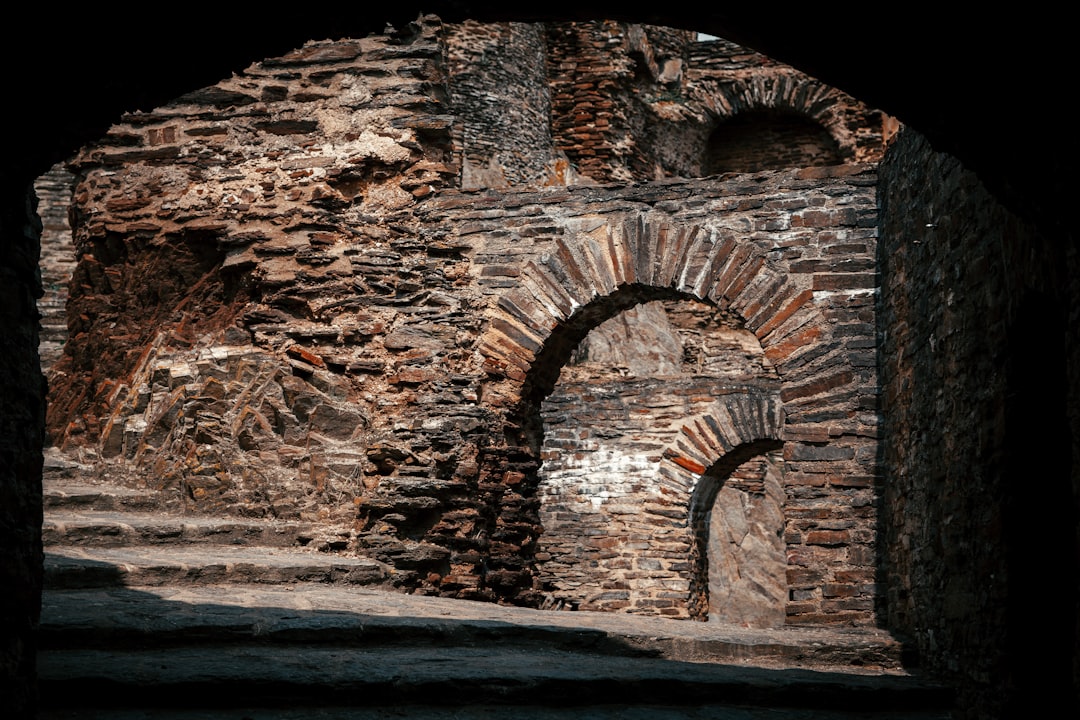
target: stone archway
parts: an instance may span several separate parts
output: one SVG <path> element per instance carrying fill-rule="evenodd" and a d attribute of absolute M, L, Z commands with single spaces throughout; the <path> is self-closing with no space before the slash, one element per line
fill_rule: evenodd
<path fill-rule="evenodd" d="M 529 447 L 538 466 L 542 431 L 535 408 L 549 395 L 575 346 L 599 322 L 649 298 L 689 297 L 733 312 L 759 343 L 780 377 L 771 411 L 739 413 L 738 422 L 771 417 L 780 423 L 774 433 L 742 437 L 747 442 L 783 439 L 783 456 L 788 470 L 783 487 L 794 508 L 783 528 L 789 576 L 797 579 L 794 595 L 802 602 L 786 604 L 786 620 L 872 622 L 872 590 L 839 581 L 872 573 L 873 518 L 863 497 L 874 493 L 862 458 L 872 459 L 876 440 L 868 434 L 842 430 L 865 404 L 863 382 L 862 356 L 852 349 L 873 344 L 872 327 L 863 322 L 868 301 L 831 288 L 852 287 L 848 279 L 819 275 L 828 261 L 792 262 L 775 250 L 781 234 L 733 231 L 742 223 L 735 210 L 714 222 L 678 222 L 659 212 L 629 212 L 608 216 L 584 215 L 558 220 L 558 230 L 531 251 L 513 247 L 520 254 L 519 272 L 491 303 L 486 330 L 477 344 L 488 376 L 481 393 L 487 405 L 505 418 L 508 441 L 519 450 Z M 701 475 L 736 443 L 720 442 L 711 451 L 695 421 L 663 466 L 660 484 L 689 496 Z M 503 501 L 515 514 L 502 525 L 522 529 L 520 510 L 536 503 L 537 475 L 525 475 L 503 490 Z M 839 216 L 799 204 L 792 216 L 772 222 L 757 218 L 742 226 L 781 229 L 810 221 L 821 227 Z M 857 517 L 848 515 L 853 496 L 860 497 Z M 836 295 L 858 312 L 839 309 Z M 813 510 L 824 502 L 832 509 L 824 515 Z M 838 602 L 826 593 L 846 593 Z M 690 613 L 705 614 L 701 604 Z M 766 207 L 781 208 L 779 199 Z M 515 536 L 518 547 L 529 543 Z"/>
<path fill-rule="evenodd" d="M 611 610 L 678 617 L 691 617 L 694 539 L 690 519 L 693 494 L 663 485 L 661 474 L 665 451 L 674 448 L 685 420 L 708 412 L 718 392 L 728 404 L 743 393 L 774 397 L 778 390 L 777 378 L 754 335 L 738 327 L 737 318 L 707 303 L 685 299 L 651 301 L 619 313 L 590 331 L 560 374 L 559 381 L 540 407 L 543 435 L 537 492 L 542 530 L 538 545 L 537 572 L 551 603 L 590 610 Z"/>
<path fill-rule="evenodd" d="M 805 277 L 788 274 L 767 259 L 764 251 L 727 228 L 677 224 L 633 214 L 617 225 L 598 218 L 583 218 L 568 229 L 573 241 L 559 236 L 550 250 L 523 260 L 518 285 L 500 297 L 489 319 L 489 329 L 478 345 L 490 378 L 484 392 L 504 394 L 534 402 L 548 393 L 571 350 L 598 321 L 658 293 L 680 293 L 733 310 L 766 347 L 806 334 L 809 316 L 815 314 L 812 286 Z"/>

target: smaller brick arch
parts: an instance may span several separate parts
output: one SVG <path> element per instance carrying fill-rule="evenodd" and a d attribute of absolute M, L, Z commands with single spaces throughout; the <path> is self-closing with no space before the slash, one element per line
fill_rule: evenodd
<path fill-rule="evenodd" d="M 743 392 L 724 396 L 713 404 L 711 411 L 683 424 L 678 440 L 664 452 L 665 463 L 661 471 L 671 486 L 699 497 L 699 480 L 708 471 L 715 475 L 729 471 L 750 457 L 777 448 L 783 436 L 783 410 L 780 401 L 774 395 L 756 392 Z M 706 502 L 709 498 L 698 498 Z"/>
<path fill-rule="evenodd" d="M 783 448 L 783 411 L 777 397 L 761 393 L 740 393 L 726 396 L 714 404 L 712 411 L 684 423 L 677 441 L 665 450 L 660 470 L 663 484 L 678 496 L 686 495 L 687 527 L 692 536 L 691 545 L 688 610 L 691 617 L 702 620 L 707 619 L 709 610 L 705 520 L 723 483 L 734 469 L 754 457 Z"/>
<path fill-rule="evenodd" d="M 746 81 L 718 85 L 715 92 L 704 100 L 714 128 L 725 122 L 749 113 L 770 111 L 803 118 L 823 128 L 836 144 L 836 149 L 843 161 L 862 161 L 859 139 L 852 131 L 845 115 L 852 101 L 839 91 L 804 76 L 786 75 L 759 76 Z"/>

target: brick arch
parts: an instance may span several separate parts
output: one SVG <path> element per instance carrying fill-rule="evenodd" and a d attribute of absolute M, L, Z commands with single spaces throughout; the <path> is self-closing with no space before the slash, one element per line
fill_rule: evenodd
<path fill-rule="evenodd" d="M 617 218 L 590 218 L 566 220 L 564 230 L 530 256 L 522 257 L 515 283 L 503 291 L 489 308 L 487 327 L 477 347 L 488 376 L 481 389 L 481 402 L 502 419 L 505 448 L 498 448 L 498 440 L 484 453 L 482 476 L 504 478 L 503 486 L 493 494 L 492 523 L 499 541 L 535 551 L 540 531 L 538 487 L 543 427 L 539 410 L 577 344 L 592 328 L 623 310 L 646 300 L 690 297 L 716 305 L 732 313 L 760 341 L 764 353 L 784 343 L 804 343 L 806 328 L 823 324 L 806 277 L 787 273 L 759 244 L 723 225 L 677 224 L 655 213 L 628 213 Z M 779 438 L 782 402 L 778 391 L 764 405 L 736 403 L 709 416 L 726 432 L 708 436 L 686 429 L 683 456 L 707 466 L 714 460 L 704 448 L 695 450 L 694 437 L 720 448 Z M 693 482 L 684 490 L 681 505 L 688 519 Z M 491 566 L 512 565 L 514 560 L 492 553 Z M 669 482 L 679 482 L 678 463 L 671 460 Z M 693 542 L 688 530 L 684 535 L 688 557 Z M 690 571 L 686 570 L 683 584 L 689 599 Z"/>
<path fill-rule="evenodd" d="M 728 228 L 698 224 L 676 224 L 643 214 L 624 218 L 621 222 L 581 222 L 555 241 L 555 248 L 523 261 L 518 284 L 500 297 L 490 312 L 488 327 L 478 347 L 489 378 L 483 393 L 492 405 L 525 404 L 517 409 L 535 408 L 550 391 L 574 346 L 596 325 L 622 310 L 648 299 L 687 296 L 719 305 L 736 313 L 746 328 L 756 336 L 767 354 L 772 346 L 799 341 L 792 333 L 789 320 L 798 313 L 815 314 L 812 289 L 806 279 L 795 277 L 768 259 L 763 249 Z"/>
<path fill-rule="evenodd" d="M 673 499 L 672 506 L 686 510 L 684 520 L 690 534 L 690 567 L 688 609 L 690 617 L 707 620 L 709 608 L 708 591 L 707 516 L 724 482 L 737 467 L 755 457 L 782 448 L 784 417 L 781 403 L 774 394 L 750 392 L 727 395 L 715 403 L 709 411 L 688 421 L 682 426 L 679 436 L 664 452 L 660 468 L 661 482 Z"/>
<path fill-rule="evenodd" d="M 819 274 L 821 263 L 789 260 L 783 244 L 790 235 L 770 229 L 832 234 L 833 223 L 851 223 L 851 215 L 824 210 L 812 203 L 783 216 L 758 203 L 746 207 L 733 200 L 708 216 L 680 222 L 658 209 L 633 209 L 559 217 L 544 227 L 551 229 L 539 240 L 522 239 L 508 249 L 515 262 L 513 275 L 506 274 L 504 252 L 496 269 L 505 280 L 489 297 L 485 327 L 475 348 L 486 374 L 478 395 L 492 422 L 490 444 L 483 450 L 481 477 L 501 479 L 492 488 L 488 514 L 500 544 L 493 546 L 489 566 L 514 568 L 512 582 L 536 582 L 534 553 L 541 533 L 538 486 L 543 427 L 539 410 L 579 340 L 602 321 L 635 304 L 651 299 L 693 298 L 716 305 L 756 337 L 778 380 L 775 408 L 783 407 L 786 483 L 825 483 L 825 494 L 841 498 L 850 484 L 861 488 L 873 480 L 861 472 L 874 443 L 857 418 L 826 425 L 829 419 L 870 406 L 867 372 L 854 363 L 866 361 L 858 348 L 868 343 L 865 302 L 834 291 L 856 286 L 845 277 Z M 865 534 L 824 529 L 811 519 L 784 536 L 791 555 L 811 563 L 815 570 L 799 591 L 812 599 L 787 612 L 799 616 L 817 612 L 825 583 L 834 581 L 843 564 L 807 545 L 855 546 L 850 555 L 861 568 L 870 552 Z M 830 618 L 865 617 L 857 607 L 848 613 L 840 606 L 821 611 Z M 517 559 L 501 550 L 504 545 L 523 549 Z M 478 265 L 473 272 L 483 277 L 487 266 Z M 736 182 L 757 183 L 752 177 Z M 708 467 L 707 457 L 696 461 Z"/>
<path fill-rule="evenodd" d="M 714 491 L 705 487 L 700 480 L 707 475 L 721 478 L 750 457 L 778 448 L 783 436 L 783 410 L 779 399 L 771 394 L 759 392 L 743 392 L 725 396 L 713 404 L 710 411 L 684 423 L 675 442 L 664 450 L 661 474 L 667 486 L 694 499 L 690 504 L 695 508 L 707 505 L 710 500 L 709 493 Z"/>
<path fill-rule="evenodd" d="M 706 104 L 714 127 L 741 114 L 754 111 L 771 110 L 786 112 L 812 120 L 826 130 L 836 143 L 842 157 L 846 160 L 854 159 L 857 149 L 857 139 L 847 125 L 843 116 L 844 99 L 841 92 L 804 76 L 781 75 L 772 77 L 758 76 L 746 81 L 717 86 L 716 92 L 707 99 Z"/>

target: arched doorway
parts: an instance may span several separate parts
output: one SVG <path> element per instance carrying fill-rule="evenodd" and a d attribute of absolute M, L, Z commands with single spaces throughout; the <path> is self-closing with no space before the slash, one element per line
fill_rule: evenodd
<path fill-rule="evenodd" d="M 788 588 L 786 578 L 786 555 L 783 537 L 785 494 L 783 486 L 783 462 L 779 441 L 766 440 L 739 446 L 716 462 L 703 476 L 696 489 L 691 505 L 691 526 L 694 542 L 692 556 L 694 571 L 691 598 L 694 617 L 749 627 L 776 627 L 784 624 Z"/>
<path fill-rule="evenodd" d="M 664 468 L 683 455 L 677 448 L 688 420 L 712 417 L 717 401 L 733 407 L 752 397 L 776 397 L 780 385 L 754 334 L 742 328 L 739 317 L 708 303 L 690 299 L 655 300 L 624 310 L 595 327 L 578 345 L 540 409 L 544 433 L 537 495 L 543 529 L 537 552 L 537 572 L 553 604 L 562 607 L 708 619 L 697 597 L 703 565 L 693 559 L 713 555 L 698 542 L 700 518 L 693 509 L 702 494 L 664 476 Z M 760 500 L 755 494 L 751 511 L 756 525 L 770 525 L 769 534 L 779 542 L 783 525 L 782 502 L 773 502 L 766 519 L 757 518 Z M 763 485 L 748 462 L 723 500 L 729 501 Z M 761 547 L 757 532 L 742 550 L 740 563 L 757 563 Z M 782 500 L 779 473 L 768 474 L 770 501 Z M 780 591 L 772 609 L 783 623 L 784 591 Z M 761 577 L 764 569 L 743 567 L 746 577 Z M 734 556 L 725 552 L 717 568 L 730 566 Z M 729 512 L 715 514 L 720 526 L 734 515 Z M 777 444 L 774 440 L 752 446 L 761 451 Z M 717 471 L 731 471 L 722 459 L 716 463 Z M 741 533 L 715 530 L 717 538 Z M 715 488 L 703 492 L 711 499 L 717 496 Z M 779 579 L 784 577 L 781 546 Z M 740 449 L 728 457 L 744 457 Z M 742 616 L 755 614 L 745 607 Z"/>

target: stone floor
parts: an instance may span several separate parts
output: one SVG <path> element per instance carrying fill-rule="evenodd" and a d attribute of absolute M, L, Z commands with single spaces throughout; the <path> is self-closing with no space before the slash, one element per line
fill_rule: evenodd
<path fill-rule="evenodd" d="M 340 556 L 295 543 L 306 529 L 251 521 L 178 516 L 156 511 L 140 493 L 99 482 L 88 485 L 73 474 L 50 473 L 45 484 L 46 577 L 38 663 L 44 720 L 68 718 L 278 720 L 410 717 L 431 720 L 458 718 L 690 718 L 848 720 L 856 718 L 948 718 L 952 692 L 917 675 L 902 644 L 880 629 L 850 627 L 785 627 L 768 630 L 614 613 L 535 610 L 443 598 L 408 595 L 389 590 L 386 573 L 369 559 Z"/>

